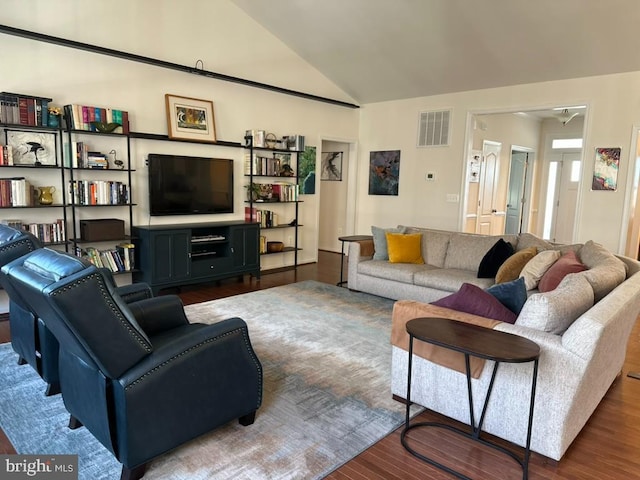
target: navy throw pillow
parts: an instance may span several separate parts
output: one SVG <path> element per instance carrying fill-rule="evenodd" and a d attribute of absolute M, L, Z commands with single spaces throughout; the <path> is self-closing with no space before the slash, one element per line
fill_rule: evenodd
<path fill-rule="evenodd" d="M 506 307 L 518 316 L 527 299 L 527 293 L 524 276 L 517 279 L 512 281 L 494 285 L 485 291 L 492 295 Z"/>

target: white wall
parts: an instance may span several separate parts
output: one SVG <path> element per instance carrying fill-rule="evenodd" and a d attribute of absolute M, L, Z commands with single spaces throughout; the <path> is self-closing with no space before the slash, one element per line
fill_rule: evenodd
<path fill-rule="evenodd" d="M 475 112 L 525 110 L 546 106 L 587 104 L 589 108 L 586 121 L 585 158 L 579 201 L 575 240 L 581 242 L 591 239 L 614 251 L 618 251 L 618 241 L 623 224 L 622 213 L 625 201 L 632 128 L 640 120 L 640 72 L 593 77 L 466 92 L 365 105 L 361 110 L 358 165 L 356 234 L 368 234 L 371 225 L 387 226 L 399 224 L 422 225 L 446 229 L 461 229 L 461 204 L 446 202 L 446 193 L 464 194 L 465 141 L 468 115 Z M 401 149 L 399 196 L 368 196 L 368 157 L 371 150 Z M 453 108 L 451 147 L 415 148 L 419 111 Z M 621 164 L 617 192 L 594 192 L 590 191 L 594 147 L 622 147 Z M 436 172 L 436 181 L 427 183 L 424 179 L 427 171 Z"/>

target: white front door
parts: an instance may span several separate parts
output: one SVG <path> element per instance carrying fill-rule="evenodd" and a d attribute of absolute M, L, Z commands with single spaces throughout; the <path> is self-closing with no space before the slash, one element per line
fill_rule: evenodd
<path fill-rule="evenodd" d="M 547 196 L 543 237 L 557 243 L 572 243 L 573 239 L 578 188 L 580 177 L 581 157 L 580 153 L 562 153 L 553 155 L 549 165 L 549 172 L 547 188 Z"/>

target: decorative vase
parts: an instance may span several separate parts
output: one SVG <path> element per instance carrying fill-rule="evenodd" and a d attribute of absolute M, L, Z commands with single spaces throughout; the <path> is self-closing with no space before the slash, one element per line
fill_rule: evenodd
<path fill-rule="evenodd" d="M 53 202 L 53 194 L 56 190 L 56 188 L 52 186 L 45 186 L 41 187 L 38 187 L 38 200 L 41 205 L 51 205 Z"/>
<path fill-rule="evenodd" d="M 50 114 L 48 118 L 48 126 L 52 128 L 58 128 L 60 124 L 60 115 Z"/>

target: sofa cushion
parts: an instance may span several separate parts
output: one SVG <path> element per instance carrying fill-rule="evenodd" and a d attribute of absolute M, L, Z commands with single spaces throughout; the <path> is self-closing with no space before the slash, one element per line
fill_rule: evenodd
<path fill-rule="evenodd" d="M 458 292 L 431 303 L 434 305 L 468 313 L 509 323 L 514 323 L 517 317 L 514 313 L 497 300 L 493 295 L 474 285 L 468 283 L 464 283 Z"/>
<path fill-rule="evenodd" d="M 386 236 L 386 232 L 401 233 L 405 233 L 406 227 L 388 228 L 383 228 L 372 226 L 371 229 L 373 238 L 374 246 L 374 251 L 373 260 L 389 260 Z"/>
<path fill-rule="evenodd" d="M 358 263 L 358 273 L 364 275 L 410 284 L 414 284 L 414 273 L 432 269 L 439 270 L 435 268 L 425 265 L 398 263 L 390 263 L 389 261 L 375 260 L 372 260 Z"/>
<path fill-rule="evenodd" d="M 603 298 L 612 290 L 626 279 L 626 267 L 624 263 L 601 245 L 591 241 L 587 241 L 579 251 L 579 257 L 581 262 L 589 269 L 582 273 L 590 283 L 594 291 L 595 301 L 597 302 Z"/>
<path fill-rule="evenodd" d="M 441 268 L 443 269 L 450 238 L 452 234 L 451 232 L 415 227 L 406 227 L 406 233 L 422 233 L 422 253 L 425 263 Z"/>
<path fill-rule="evenodd" d="M 539 253 L 525 265 L 521 272 L 520 276 L 524 277 L 527 290 L 532 290 L 536 288 L 541 278 L 546 272 L 560 257 L 560 252 L 556 250 L 546 250 Z"/>
<path fill-rule="evenodd" d="M 594 303 L 594 292 L 589 283 L 582 273 L 574 273 L 566 276 L 560 283 L 557 288 L 549 292 L 532 294 L 525 303 L 516 321 L 516 325 L 527 327 L 555 334 L 561 334 L 581 315 L 591 308 Z"/>
<path fill-rule="evenodd" d="M 497 271 L 495 278 L 495 283 L 500 283 L 513 281 L 519 277 L 522 270 L 529 261 L 537 255 L 537 247 L 528 247 L 528 248 L 517 251 L 504 262 Z"/>
<path fill-rule="evenodd" d="M 506 282 L 489 287 L 486 291 L 495 297 L 506 307 L 517 315 L 519 314 L 523 306 L 527 300 L 527 292 L 524 278 L 522 277 L 510 282 Z"/>
<path fill-rule="evenodd" d="M 494 278 L 496 275 L 499 268 L 514 252 L 514 248 L 512 244 L 500 238 L 489 250 L 481 260 L 478 270 L 477 278 Z"/>
<path fill-rule="evenodd" d="M 422 234 L 406 234 L 386 232 L 387 243 L 389 259 L 390 263 L 400 263 L 425 264 L 421 253 L 421 246 Z"/>
<path fill-rule="evenodd" d="M 521 233 L 518 239 L 517 250 L 523 250 L 532 247 L 536 247 L 538 252 L 554 248 L 554 245 L 549 242 L 530 233 Z"/>
<path fill-rule="evenodd" d="M 475 234 L 453 233 L 451 236 L 444 265 L 444 268 L 451 268 L 467 270 L 477 272 L 481 261 L 485 255 L 500 237 L 508 241 L 512 240 L 506 236 L 487 236 Z M 511 243 L 516 243 L 515 237 L 511 236 L 515 241 Z"/>
<path fill-rule="evenodd" d="M 447 292 L 457 292 L 464 283 L 469 283 L 477 286 L 482 289 L 490 287 L 493 283 L 493 279 L 479 279 L 474 272 L 458 269 L 446 269 L 430 268 L 416 271 L 413 278 L 413 283 L 418 286 L 422 286 Z"/>
<path fill-rule="evenodd" d="M 565 276 L 571 273 L 577 273 L 586 270 L 586 267 L 578 259 L 574 250 L 570 250 L 560 257 L 547 271 L 540 280 L 538 286 L 538 290 L 541 292 L 547 292 L 555 289 L 560 283 Z"/>

